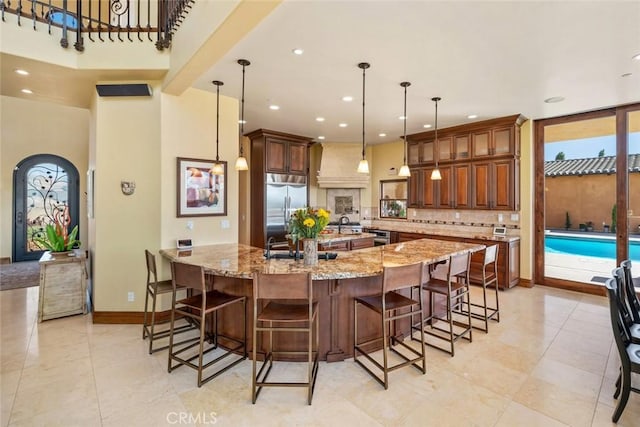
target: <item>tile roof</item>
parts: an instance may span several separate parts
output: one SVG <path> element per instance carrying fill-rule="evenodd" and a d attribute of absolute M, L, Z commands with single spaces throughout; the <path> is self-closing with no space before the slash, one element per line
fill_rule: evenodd
<path fill-rule="evenodd" d="M 604 174 L 611 174 L 616 172 L 616 156 L 604 156 L 602 157 L 579 159 L 560 160 L 546 161 L 544 166 L 545 172 L 545 176 L 562 176 Z M 628 160 L 629 172 L 640 172 L 640 154 L 630 154 Z"/>

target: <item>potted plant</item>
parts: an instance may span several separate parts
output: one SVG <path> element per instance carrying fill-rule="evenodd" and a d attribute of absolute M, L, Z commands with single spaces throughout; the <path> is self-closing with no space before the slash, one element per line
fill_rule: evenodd
<path fill-rule="evenodd" d="M 591 221 L 587 221 L 586 224 L 586 231 L 591 232 L 594 230 L 593 226 L 593 222 Z"/>
<path fill-rule="evenodd" d="M 571 223 L 570 216 L 568 211 L 566 211 L 565 216 L 565 230 L 569 230 L 572 224 Z"/>
<path fill-rule="evenodd" d="M 56 210 L 54 214 L 54 220 L 53 224 L 47 224 L 45 228 L 45 238 L 34 238 L 34 241 L 44 248 L 54 253 L 68 252 L 80 246 L 81 242 L 76 239 L 78 228 L 77 224 L 69 233 L 68 229 L 71 219 L 68 206 L 66 206 L 62 209 Z"/>
<path fill-rule="evenodd" d="M 303 239 L 304 255 L 304 264 L 311 265 L 317 264 L 318 259 L 317 254 L 317 239 L 319 234 L 326 226 L 329 222 L 329 211 L 321 208 L 317 210 L 309 207 L 296 210 L 292 215 L 289 225 L 289 233 L 293 241 L 296 246 L 299 239 Z"/>

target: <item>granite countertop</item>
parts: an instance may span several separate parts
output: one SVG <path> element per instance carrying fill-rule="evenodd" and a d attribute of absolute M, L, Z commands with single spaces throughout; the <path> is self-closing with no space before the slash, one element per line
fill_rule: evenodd
<path fill-rule="evenodd" d="M 492 231 L 486 232 L 463 230 L 458 230 L 435 228 L 429 228 L 423 224 L 409 222 L 387 221 L 375 221 L 370 228 L 377 228 L 391 231 L 406 232 L 442 236 L 458 237 L 461 238 L 483 240 L 501 242 L 508 242 L 519 241 L 520 237 L 515 235 L 499 236 L 492 235 Z"/>
<path fill-rule="evenodd" d="M 421 239 L 414 241 L 382 246 L 378 246 L 349 252 L 339 252 L 335 260 L 319 260 L 316 266 L 305 266 L 302 260 L 284 259 L 265 259 L 263 249 L 241 244 L 229 243 L 194 247 L 188 250 L 166 249 L 161 250 L 160 254 L 169 259 L 202 266 L 213 275 L 250 279 L 255 271 L 274 274 L 285 273 L 311 272 L 314 280 L 343 279 L 375 276 L 381 274 L 384 266 L 403 265 L 418 262 L 433 263 L 446 260 L 451 255 L 468 251 L 476 251 L 484 249 L 483 245 L 428 239 Z"/>

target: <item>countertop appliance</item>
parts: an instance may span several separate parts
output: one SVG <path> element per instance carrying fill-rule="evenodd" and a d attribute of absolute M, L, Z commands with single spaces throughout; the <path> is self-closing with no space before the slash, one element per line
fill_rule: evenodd
<path fill-rule="evenodd" d="M 276 242 L 285 241 L 285 235 L 287 234 L 290 217 L 295 210 L 306 207 L 308 203 L 308 197 L 306 176 L 279 174 L 266 174 L 266 183 L 266 239 L 268 239 L 273 236 Z"/>

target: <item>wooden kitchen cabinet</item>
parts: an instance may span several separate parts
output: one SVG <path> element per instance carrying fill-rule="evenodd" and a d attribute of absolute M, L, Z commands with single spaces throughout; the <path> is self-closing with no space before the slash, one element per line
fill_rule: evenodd
<path fill-rule="evenodd" d="M 259 129 L 246 135 L 251 140 L 249 173 L 250 179 L 250 195 L 248 204 L 250 235 L 249 241 L 252 246 L 259 247 L 265 247 L 267 231 L 266 181 L 267 175 L 273 173 L 293 176 L 299 182 L 306 181 L 300 177 L 305 176 L 308 183 L 309 146 L 314 143 L 312 138 L 263 129 Z M 307 186 L 307 200 L 308 198 L 308 185 Z"/>
<path fill-rule="evenodd" d="M 307 175 L 309 162 L 309 145 L 313 142 L 312 138 L 303 137 L 279 132 L 262 129 L 259 129 L 246 135 L 251 139 L 252 149 L 252 153 L 254 148 L 262 154 L 261 158 L 264 162 L 263 168 L 265 173 L 275 173 L 297 175 Z"/>
<path fill-rule="evenodd" d="M 520 126 L 525 119 L 520 115 L 511 116 L 443 129 L 439 131 L 437 144 L 433 139 L 435 135 L 434 131 L 424 132 L 407 136 L 408 162 L 412 169 L 412 175 L 409 179 L 408 206 L 414 208 L 492 209 L 501 210 L 519 210 L 519 176 Z M 430 182 L 430 176 L 437 158 L 442 177 L 440 182 Z"/>
<path fill-rule="evenodd" d="M 471 179 L 473 187 L 473 200 L 472 207 L 478 209 L 515 210 L 519 210 L 519 160 L 506 158 L 508 159 L 472 163 Z"/>

